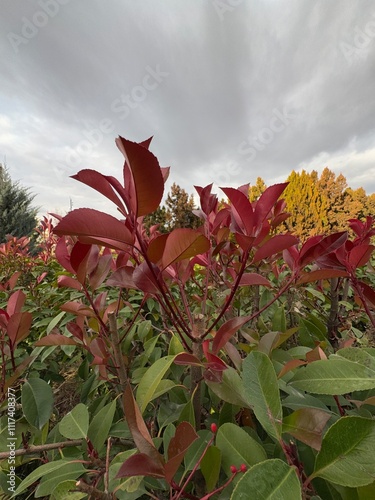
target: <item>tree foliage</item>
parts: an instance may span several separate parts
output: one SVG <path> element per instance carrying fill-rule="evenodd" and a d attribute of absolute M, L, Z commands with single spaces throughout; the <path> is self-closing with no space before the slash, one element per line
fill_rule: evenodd
<path fill-rule="evenodd" d="M 375 193 L 368 196 L 362 187 L 354 189 L 348 186 L 346 178 L 341 174 L 337 175 L 326 166 L 319 177 L 316 170 L 309 172 L 304 170 L 297 172 L 293 170 L 287 179 L 288 186 L 284 192 L 284 198 L 286 202 L 288 211 L 291 215 L 284 223 L 284 228 L 296 234 L 303 240 L 311 236 L 319 234 L 328 234 L 334 231 L 344 231 L 347 227 L 348 220 L 356 218 L 362 219 L 375 213 Z M 267 187 L 263 179 L 258 177 L 255 185 L 249 188 L 249 198 L 252 202 L 257 200 Z"/>
<path fill-rule="evenodd" d="M 154 212 L 145 217 L 145 224 L 147 228 L 157 224 L 159 225 L 159 231 L 163 233 L 176 228 L 197 228 L 200 224 L 198 217 L 193 214 L 193 210 L 196 208 L 195 205 L 193 195 L 189 195 L 186 191 L 177 184 L 173 183 L 166 199 L 165 205 L 161 206 Z"/>
<path fill-rule="evenodd" d="M 37 224 L 37 209 L 32 206 L 35 195 L 31 194 L 27 188 L 22 187 L 19 183 L 12 180 L 6 168 L 0 164 L 0 243 L 7 241 L 7 234 L 16 237 L 30 236 Z"/>

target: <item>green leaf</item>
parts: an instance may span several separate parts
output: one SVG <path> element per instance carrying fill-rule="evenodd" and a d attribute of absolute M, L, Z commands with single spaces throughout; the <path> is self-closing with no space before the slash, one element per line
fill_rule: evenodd
<path fill-rule="evenodd" d="M 361 348 L 355 348 L 351 347 L 349 348 L 345 348 L 338 350 L 335 354 L 330 356 L 330 359 L 334 358 L 341 357 L 354 362 L 359 363 L 375 371 L 375 358 L 363 349 Z"/>
<path fill-rule="evenodd" d="M 64 311 L 62 311 L 55 317 L 50 321 L 46 329 L 46 334 L 48 335 L 59 322 L 66 314 L 66 312 Z"/>
<path fill-rule="evenodd" d="M 101 409 L 94 417 L 88 429 L 87 435 L 96 450 L 99 451 L 105 442 L 108 437 L 109 433 L 113 420 L 116 408 L 116 399 Z"/>
<path fill-rule="evenodd" d="M 221 453 L 220 449 L 215 446 L 210 446 L 207 450 L 201 462 L 201 470 L 205 480 L 206 484 L 207 491 L 212 491 L 214 488 L 219 478 L 221 462 Z"/>
<path fill-rule="evenodd" d="M 59 483 L 53 490 L 51 496 L 51 500 L 79 500 L 88 496 L 85 493 L 70 491 L 76 488 L 76 480 L 66 480 Z"/>
<path fill-rule="evenodd" d="M 375 421 L 357 416 L 348 416 L 341 418 L 329 428 L 323 439 L 321 449 L 316 458 L 315 468 L 313 473 L 309 478 L 321 477 L 331 482 L 344 486 L 355 487 L 364 486 L 373 482 L 375 478 Z"/>
<path fill-rule="evenodd" d="M 161 380 L 173 362 L 176 356 L 166 356 L 159 359 L 148 369 L 141 379 L 138 387 L 136 399 L 142 413 L 144 412 L 149 402 L 155 397 L 155 393 Z"/>
<path fill-rule="evenodd" d="M 44 475 L 35 493 L 35 498 L 38 498 L 48 496 L 51 494 L 57 484 L 66 480 L 76 479 L 84 473 L 86 472 L 86 470 L 81 463 L 68 463 L 57 470 Z"/>
<path fill-rule="evenodd" d="M 331 414 L 320 409 L 302 408 L 285 417 L 283 423 L 283 433 L 287 433 L 315 449 L 320 451 L 323 431 L 328 421 L 331 417 Z"/>
<path fill-rule="evenodd" d="M 268 500 L 282 500 L 289 499 L 298 500 L 302 498 L 300 482 L 295 469 L 289 466 L 284 462 L 279 459 L 271 459 L 258 464 L 249 469 L 238 482 L 231 496 L 231 500 L 243 500 L 247 499 Z"/>
<path fill-rule="evenodd" d="M 72 462 L 64 460 L 57 460 L 59 461 L 50 462 L 42 465 L 29 474 L 21 483 L 16 490 L 14 495 L 15 497 L 24 491 L 41 477 L 47 474 L 52 472 L 56 472 L 62 467 Z"/>
<path fill-rule="evenodd" d="M 198 433 L 198 440 L 194 441 L 187 451 L 185 455 L 184 460 L 185 470 L 188 471 L 193 469 L 202 455 L 205 448 L 212 435 L 211 431 L 207 430 L 199 430 Z M 198 470 L 200 467 L 198 465 Z"/>
<path fill-rule="evenodd" d="M 244 390 L 243 382 L 241 378 L 235 369 L 231 367 L 229 367 L 223 372 L 222 381 L 218 383 L 206 380 L 206 385 L 221 399 L 233 405 L 241 407 L 249 407 Z"/>
<path fill-rule="evenodd" d="M 186 404 L 182 410 L 180 414 L 178 419 L 178 423 L 180 423 L 184 421 L 185 421 L 189 422 L 195 429 L 195 418 L 194 409 L 191 398 Z"/>
<path fill-rule="evenodd" d="M 52 390 L 49 384 L 40 378 L 31 378 L 25 382 L 22 388 L 21 401 L 25 418 L 31 425 L 41 430 L 50 417 L 53 409 L 53 395 Z"/>
<path fill-rule="evenodd" d="M 295 375 L 289 384 L 295 388 L 309 392 L 318 394 L 339 395 L 348 393 L 357 390 L 363 390 L 375 388 L 375 370 L 361 364 L 337 356 L 326 360 L 318 360 L 304 367 L 299 368 Z"/>
<path fill-rule="evenodd" d="M 251 466 L 266 459 L 267 457 L 266 453 L 262 446 L 241 428 L 234 424 L 230 423 L 225 423 L 219 428 L 216 439 L 216 446 L 221 450 L 222 456 L 222 468 L 228 476 L 231 476 L 230 466 L 234 465 L 239 468 L 243 463 L 248 466 Z"/>
<path fill-rule="evenodd" d="M 282 409 L 277 378 L 275 370 L 271 361 L 264 353 L 254 351 L 249 354 L 243 363 L 243 377 L 246 397 L 248 402 L 253 408 L 255 414 L 260 423 L 269 435 L 279 440 L 282 432 Z"/>
<path fill-rule="evenodd" d="M 89 425 L 89 413 L 87 408 L 83 403 L 79 403 L 75 408 L 66 415 L 63 418 L 59 424 L 59 432 L 65 437 L 69 439 L 73 439 L 86 438 Z"/>
<path fill-rule="evenodd" d="M 281 304 L 276 310 L 273 316 L 272 321 L 272 330 L 274 331 L 281 332 L 285 332 L 286 330 L 286 320 L 284 307 Z"/>

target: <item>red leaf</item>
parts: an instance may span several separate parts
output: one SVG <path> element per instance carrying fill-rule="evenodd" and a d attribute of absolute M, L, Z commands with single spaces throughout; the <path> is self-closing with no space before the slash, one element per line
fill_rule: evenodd
<path fill-rule="evenodd" d="M 171 440 L 168 447 L 168 461 L 165 467 L 165 478 L 169 483 L 172 480 L 180 465 L 181 464 L 186 452 L 191 445 L 199 437 L 190 423 L 184 421 L 179 424 L 174 435 Z"/>
<path fill-rule="evenodd" d="M 50 333 L 52 334 L 47 335 L 47 336 L 40 339 L 36 342 L 35 343 L 36 346 L 47 346 L 68 345 L 78 345 L 77 342 L 73 339 L 69 337 L 63 336 L 65 335 Z"/>
<path fill-rule="evenodd" d="M 133 279 L 135 287 L 142 291 L 146 293 L 156 294 L 159 292 L 159 288 L 158 283 L 154 275 L 146 262 L 142 262 L 139 266 L 136 267 L 133 273 Z M 156 275 L 159 273 L 159 269 L 153 265 L 153 268 Z"/>
<path fill-rule="evenodd" d="M 353 283 L 354 288 L 360 287 L 367 301 L 374 307 L 375 307 L 375 292 L 370 286 L 365 283 L 361 281 L 359 281 L 354 285 Z"/>
<path fill-rule="evenodd" d="M 69 212 L 54 229 L 54 233 L 61 235 L 65 235 L 78 236 L 83 243 L 93 243 L 105 246 L 119 250 L 127 250 L 128 246 L 133 244 L 133 239 L 132 235 L 123 222 L 107 214 L 93 209 L 81 208 Z"/>
<path fill-rule="evenodd" d="M 294 236 L 287 234 L 280 234 L 274 236 L 260 247 L 255 253 L 253 261 L 254 263 L 278 253 L 298 243 L 298 239 Z"/>
<path fill-rule="evenodd" d="M 240 246 L 243 251 L 249 251 L 253 245 L 254 241 L 255 241 L 255 237 L 243 235 L 237 232 L 236 231 L 235 236 L 236 240 Z"/>
<path fill-rule="evenodd" d="M 168 179 L 170 172 L 170 167 L 161 167 L 161 171 L 163 179 L 164 185 Z"/>
<path fill-rule="evenodd" d="M 162 259 L 165 248 L 166 242 L 169 236 L 169 234 L 163 234 L 158 236 L 151 241 L 150 242 L 147 251 L 148 258 L 154 263 L 157 263 Z"/>
<path fill-rule="evenodd" d="M 115 272 L 114 271 L 106 283 L 111 286 L 118 286 L 122 288 L 135 288 L 133 277 L 134 269 L 132 266 L 123 266 L 119 268 Z"/>
<path fill-rule="evenodd" d="M 335 269 L 319 269 L 314 271 L 304 273 L 297 281 L 296 284 L 303 284 L 324 279 L 328 279 L 336 277 L 345 277 L 349 276 L 348 272 L 343 270 Z"/>
<path fill-rule="evenodd" d="M 221 188 L 222 190 L 227 196 L 231 203 L 231 211 L 233 215 L 234 219 L 237 224 L 246 235 L 252 235 L 253 230 L 254 226 L 254 214 L 252 206 L 248 198 L 240 191 L 236 189 L 232 188 Z"/>
<path fill-rule="evenodd" d="M 84 337 L 82 328 L 76 323 L 76 322 L 72 321 L 66 324 L 68 330 L 73 336 L 77 338 L 82 342 L 83 342 Z"/>
<path fill-rule="evenodd" d="M 175 364 L 182 365 L 203 366 L 203 364 L 199 359 L 199 358 L 192 354 L 188 353 L 180 353 L 175 357 L 174 362 Z"/>
<path fill-rule="evenodd" d="M 75 279 L 65 275 L 60 275 L 59 277 L 58 275 L 57 283 L 58 287 L 67 287 L 72 288 L 78 290 L 82 290 L 82 285 Z"/>
<path fill-rule="evenodd" d="M 323 235 L 318 235 L 311 237 L 303 244 L 299 254 L 299 259 L 301 267 L 302 266 L 306 265 L 314 259 L 311 249 L 317 246 L 319 242 L 323 239 Z"/>
<path fill-rule="evenodd" d="M 57 260 L 60 264 L 65 269 L 72 274 L 76 274 L 70 262 L 70 254 L 69 256 L 67 245 L 64 237 L 61 237 L 58 241 L 55 250 L 55 255 Z"/>
<path fill-rule="evenodd" d="M 32 317 L 31 313 L 27 312 L 16 312 L 18 313 L 13 313 L 8 322 L 7 328 L 7 332 L 13 346 L 17 345 L 20 342 L 27 337 L 32 323 Z"/>
<path fill-rule="evenodd" d="M 217 354 L 225 345 L 229 340 L 237 331 L 241 327 L 250 319 L 250 316 L 244 316 L 242 317 L 236 317 L 229 320 L 220 327 L 215 336 L 213 341 L 212 348 L 212 353 Z"/>
<path fill-rule="evenodd" d="M 257 201 L 254 213 L 255 217 L 255 222 L 256 226 L 260 226 L 267 217 L 272 208 L 275 204 L 282 193 L 285 189 L 289 183 L 285 182 L 287 183 L 282 183 L 273 185 L 268 187 L 261 195 L 258 201 Z"/>
<path fill-rule="evenodd" d="M 91 247 L 93 246 L 84 244 L 78 241 L 73 247 L 70 256 L 70 262 L 74 270 L 78 280 L 80 283 L 84 284 L 86 276 L 87 268 Z"/>
<path fill-rule="evenodd" d="M 128 383 L 124 392 L 123 398 L 126 420 L 134 441 L 139 451 L 143 454 L 147 455 L 156 468 L 164 467 L 164 459 L 156 449 L 142 416 L 139 408 L 134 398 L 132 390 L 129 383 Z"/>
<path fill-rule="evenodd" d="M 300 366 L 306 365 L 308 361 L 304 361 L 299 359 L 293 359 L 289 361 L 285 363 L 285 364 L 280 371 L 278 375 L 278 378 L 280 378 L 290 371 Z"/>
<path fill-rule="evenodd" d="M 300 259 L 300 263 L 302 267 L 306 265 L 314 260 L 319 260 L 320 261 L 323 257 L 336 250 L 344 244 L 347 239 L 347 232 L 340 232 L 328 236 L 323 238 L 316 244 L 311 245 L 310 247 L 307 247 L 303 253 L 301 248 Z M 317 236 L 312 239 L 313 243 L 317 241 L 322 237 Z"/>
<path fill-rule="evenodd" d="M 196 256 L 209 250 L 210 244 L 207 238 L 199 232 L 192 229 L 180 228 L 172 231 L 168 236 L 162 258 L 162 264 L 164 269 L 173 263 L 188 258 Z"/>
<path fill-rule="evenodd" d="M 271 283 L 264 277 L 256 273 L 244 273 L 241 278 L 239 285 L 244 286 L 261 285 L 269 287 L 271 287 Z"/>
<path fill-rule="evenodd" d="M 309 363 L 320 360 L 324 360 L 328 359 L 324 352 L 321 348 L 320 346 L 316 346 L 315 348 L 307 352 L 305 358 L 306 356 L 306 361 Z"/>
<path fill-rule="evenodd" d="M 143 453 L 130 456 L 121 466 L 115 478 L 129 477 L 134 476 L 146 476 L 160 478 L 164 478 L 165 476 L 164 467 L 159 463 L 154 462 L 149 456 Z"/>
<path fill-rule="evenodd" d="M 59 308 L 62 310 L 80 316 L 87 316 L 91 317 L 95 316 L 95 314 L 93 310 L 89 307 L 79 302 L 69 301 L 68 301 Z"/>
<path fill-rule="evenodd" d="M 217 196 L 211 193 L 211 191 L 213 184 L 209 184 L 203 188 L 199 186 L 194 186 L 200 197 L 200 205 L 202 210 L 204 214 L 208 215 L 217 208 L 218 201 Z"/>
<path fill-rule="evenodd" d="M 112 262 L 112 254 L 107 254 L 105 255 L 101 255 L 96 266 L 89 276 L 89 280 L 90 286 L 92 290 L 96 290 L 103 282 L 106 278 L 110 270 Z"/>
<path fill-rule="evenodd" d="M 75 175 L 71 176 L 72 178 L 81 182 L 85 184 L 99 192 L 105 196 L 117 206 L 122 214 L 126 214 L 125 208 L 123 203 L 114 191 L 110 183 L 106 177 L 100 173 L 94 170 L 90 169 L 84 169 L 79 172 Z"/>
<path fill-rule="evenodd" d="M 18 290 L 12 294 L 8 300 L 7 305 L 7 313 L 10 317 L 11 316 L 15 313 L 19 313 L 21 310 L 24 304 L 26 297 L 22 290 Z"/>
<path fill-rule="evenodd" d="M 298 250 L 296 246 L 293 246 L 288 248 L 283 251 L 283 258 L 285 262 L 292 271 L 294 271 L 298 265 L 299 259 L 299 255 Z"/>
<path fill-rule="evenodd" d="M 348 261 L 350 265 L 354 270 L 366 264 L 370 258 L 375 247 L 373 245 L 363 244 L 355 247 L 350 251 Z"/>
<path fill-rule="evenodd" d="M 162 199 L 164 188 L 164 183 L 162 173 L 157 158 L 147 149 L 141 145 L 127 140 L 121 137 L 115 140 L 117 145 L 123 154 L 131 171 L 134 183 L 136 202 L 136 216 L 138 217 L 149 214 L 157 209 Z"/>

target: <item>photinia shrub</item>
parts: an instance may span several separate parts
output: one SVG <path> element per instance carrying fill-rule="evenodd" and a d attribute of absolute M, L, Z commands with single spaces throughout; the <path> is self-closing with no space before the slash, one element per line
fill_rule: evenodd
<path fill-rule="evenodd" d="M 253 204 L 248 199 L 249 185 L 221 188 L 228 201 L 220 204 L 210 185 L 196 188 L 201 206 L 195 213 L 203 222 L 198 229 L 181 228 L 162 235 L 156 225 L 146 230 L 143 220 L 160 206 L 169 169 L 160 167 L 157 158 L 149 151 L 150 139 L 139 144 L 120 137 L 115 141 L 124 157 L 122 181 L 86 168 L 72 177 L 99 192 L 117 207 L 119 218 L 91 208 L 75 209 L 62 218 L 52 232 L 60 237 L 54 255 L 65 271 L 57 279 L 59 290 L 71 290 L 71 296 L 60 307 L 70 317 L 63 332 L 58 323 L 35 343 L 36 348 L 69 347 L 81 351 L 84 358 L 79 372 L 87 374 L 81 400 L 49 433 L 45 445 L 55 442 L 61 453 L 46 451 L 44 462 L 18 485 L 17 496 L 36 483 L 35 497 L 77 494 L 87 498 L 168 498 L 175 499 L 244 498 L 244 495 L 287 498 L 346 498 L 351 490 L 359 498 L 370 498 L 374 488 L 375 460 L 370 448 L 375 441 L 375 348 L 362 349 L 340 339 L 314 314 L 295 319 L 293 295 L 300 296 L 305 287 L 316 283 L 318 288 L 344 280 L 350 285 L 357 310 L 363 310 L 374 327 L 375 292 L 361 271 L 372 258 L 373 219 L 349 221 L 354 237 L 345 232 L 309 238 L 302 246 L 293 234 L 280 232 L 280 225 L 288 216 L 282 195 L 287 183 L 272 185 Z M 29 425 L 46 424 L 41 384 L 25 380 L 22 390 L 25 401 L 32 392 L 36 415 L 27 413 Z M 339 316 L 330 294 L 332 315 Z M 89 394 L 99 397 L 89 402 Z"/>

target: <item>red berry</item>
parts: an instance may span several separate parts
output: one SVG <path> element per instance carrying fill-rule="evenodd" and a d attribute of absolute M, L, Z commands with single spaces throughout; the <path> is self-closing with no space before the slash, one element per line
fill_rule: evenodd
<path fill-rule="evenodd" d="M 211 432 L 215 434 L 217 431 L 218 430 L 217 425 L 216 423 L 212 423 L 210 427 L 211 431 Z"/>
<path fill-rule="evenodd" d="M 245 464 L 241 464 L 240 469 L 240 471 L 244 473 L 245 472 L 247 471 L 247 466 Z"/>
<path fill-rule="evenodd" d="M 233 474 L 237 473 L 237 469 L 233 464 L 232 466 L 231 464 L 230 469 L 232 473 Z"/>

